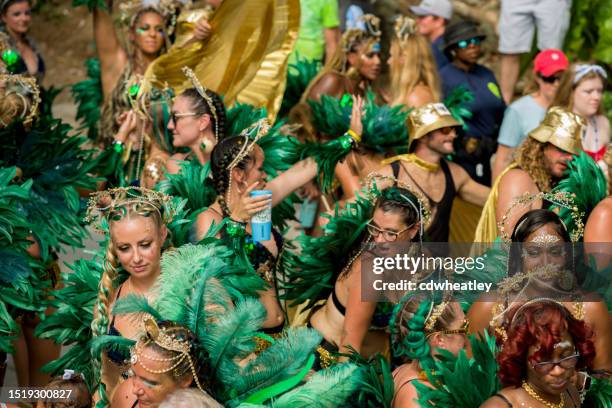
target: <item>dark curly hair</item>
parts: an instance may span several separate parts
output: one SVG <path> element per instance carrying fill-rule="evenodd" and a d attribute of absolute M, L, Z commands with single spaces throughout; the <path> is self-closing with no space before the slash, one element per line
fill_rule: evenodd
<path fill-rule="evenodd" d="M 187 98 L 191 101 L 193 113 L 194 112 L 199 115 L 207 114 L 210 115 L 212 129 L 218 129 L 218 134 L 214 134 L 218 142 L 225 138 L 227 124 L 226 117 L 226 112 L 224 104 L 220 96 L 216 93 L 208 89 L 205 90 L 206 94 L 211 98 L 215 111 L 215 115 L 212 114 L 212 110 L 205 99 L 200 95 L 196 88 L 188 88 L 179 95 Z"/>
<path fill-rule="evenodd" d="M 529 346 L 539 346 L 539 350 L 529 357 L 531 361 L 536 362 L 544 359 L 551 355 L 554 349 L 554 345 L 559 342 L 563 333 L 567 331 L 572 338 L 576 349 L 580 355 L 576 368 L 578 369 L 591 368 L 592 363 L 595 356 L 595 349 L 592 340 L 592 332 L 583 321 L 577 320 L 563 305 L 551 300 L 542 299 L 538 301 L 511 309 L 507 315 L 510 326 L 507 332 L 508 338 L 497 358 L 499 365 L 498 374 L 503 384 L 509 386 L 520 387 L 523 379 L 527 377 L 527 355 Z"/>
<path fill-rule="evenodd" d="M 232 136 L 219 141 L 214 148 L 211 154 L 211 170 L 214 188 L 219 197 L 221 207 L 224 214 L 223 215 L 227 217 L 230 213 L 224 198 L 230 187 L 230 171 L 228 171 L 228 167 L 244 146 L 250 140 L 245 136 Z M 253 151 L 252 151 L 233 167 L 246 170 L 250 163 L 254 162 Z"/>

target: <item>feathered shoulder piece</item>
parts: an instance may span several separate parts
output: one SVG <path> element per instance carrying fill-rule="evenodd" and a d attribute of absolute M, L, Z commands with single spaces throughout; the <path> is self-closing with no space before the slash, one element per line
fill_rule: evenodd
<path fill-rule="evenodd" d="M 589 215 L 596 205 L 607 196 L 607 182 L 604 173 L 588 154 L 581 151 L 579 156 L 568 162 L 568 171 L 565 177 L 557 185 L 552 192 L 561 192 L 567 194 L 572 194 L 574 205 L 582 216 L 580 220 L 584 226 Z M 554 207 L 559 210 L 558 214 L 570 233 L 581 229 L 575 216 L 575 210 L 566 206 L 559 206 L 555 204 Z"/>
<path fill-rule="evenodd" d="M 312 307 L 318 300 L 327 299 L 339 275 L 350 266 L 359 253 L 360 246 L 366 237 L 366 228 L 374 206 L 373 197 L 377 197 L 380 193 L 376 190 L 367 195 L 359 194 L 355 202 L 348 203 L 342 211 L 337 208 L 333 216 L 329 216 L 329 222 L 323 227 L 324 235 L 319 237 L 313 237 L 306 235 L 299 236 L 293 242 L 287 243 L 282 255 L 280 262 L 285 274 L 281 285 L 285 291 L 285 298 L 292 300 L 294 305 L 308 301 L 308 307 Z"/>
<path fill-rule="evenodd" d="M 387 105 L 378 105 L 373 91 L 369 90 L 366 95 L 365 112 L 363 119 L 363 134 L 360 144 L 372 150 L 383 153 L 391 149 L 403 147 L 408 144 L 408 133 L 405 125 L 408 113 L 403 104 L 391 107 Z M 340 99 L 329 96 L 323 95 L 320 102 L 308 100 L 312 113 L 313 123 L 319 132 L 333 137 L 337 137 L 343 134 L 349 129 L 352 106 L 350 95 L 345 95 Z"/>
<path fill-rule="evenodd" d="M 287 74 L 286 86 L 281 106 L 277 117 L 282 118 L 286 117 L 293 107 L 299 103 L 302 96 L 310 83 L 317 75 L 323 66 L 320 61 L 303 58 L 298 56 L 296 62 L 289 64 Z"/>
<path fill-rule="evenodd" d="M 77 106 L 76 120 L 82 125 L 77 130 L 87 130 L 88 138 L 94 141 L 98 139 L 98 123 L 100 119 L 101 111 L 101 107 L 103 103 L 103 98 L 101 78 L 100 63 L 99 59 L 95 58 L 88 58 L 85 63 L 87 74 L 87 78 L 78 82 L 71 86 L 71 92 Z"/>
<path fill-rule="evenodd" d="M 430 408 L 469 408 L 481 406 L 488 398 L 498 392 L 501 388 L 497 373 L 498 366 L 495 357 L 496 349 L 495 338 L 490 336 L 485 332 L 484 337 L 479 339 L 473 335 L 469 337 L 472 353 L 472 358 L 468 357 L 465 350 L 461 350 L 456 357 L 447 350 L 439 349 L 432 371 L 426 371 L 429 383 L 435 386 L 434 388 L 419 382 L 415 382 L 420 406 Z"/>

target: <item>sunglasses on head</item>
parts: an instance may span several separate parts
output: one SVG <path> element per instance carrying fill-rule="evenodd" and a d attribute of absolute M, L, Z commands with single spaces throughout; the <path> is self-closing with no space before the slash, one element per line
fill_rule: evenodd
<path fill-rule="evenodd" d="M 538 73 L 538 77 L 544 82 L 548 84 L 553 84 L 560 80 L 561 78 L 561 74 L 559 74 L 548 76 L 543 76 L 542 74 Z"/>
<path fill-rule="evenodd" d="M 479 37 L 474 37 L 466 40 L 462 40 L 457 43 L 458 48 L 460 49 L 464 49 L 471 45 L 477 46 L 481 44 L 482 39 Z"/>

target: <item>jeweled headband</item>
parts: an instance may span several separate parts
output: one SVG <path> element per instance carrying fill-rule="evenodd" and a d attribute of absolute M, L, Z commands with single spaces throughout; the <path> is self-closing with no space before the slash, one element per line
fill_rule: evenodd
<path fill-rule="evenodd" d="M 206 89 L 202 85 L 195 74 L 191 69 L 187 67 L 183 67 L 182 70 L 185 75 L 190 81 L 198 93 L 205 101 L 214 119 L 215 125 L 215 129 L 214 133 L 216 142 L 218 142 L 218 137 L 219 133 L 218 128 L 218 118 L 215 106 L 213 101 L 211 97 L 207 94 Z"/>

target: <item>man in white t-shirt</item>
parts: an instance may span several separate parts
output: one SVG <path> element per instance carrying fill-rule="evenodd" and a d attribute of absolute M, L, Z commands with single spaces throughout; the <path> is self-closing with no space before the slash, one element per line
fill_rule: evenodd
<path fill-rule="evenodd" d="M 537 127 L 542 120 L 556 93 L 561 75 L 567 68 L 569 64 L 567 57 L 560 50 L 548 49 L 538 53 L 534 61 L 534 78 L 538 89 L 533 93 L 521 97 L 506 108 L 503 121 L 500 128 L 498 140 L 498 146 L 492 171 L 492 181 L 512 162 L 513 154 L 516 149 L 526 137 L 529 132 Z"/>

